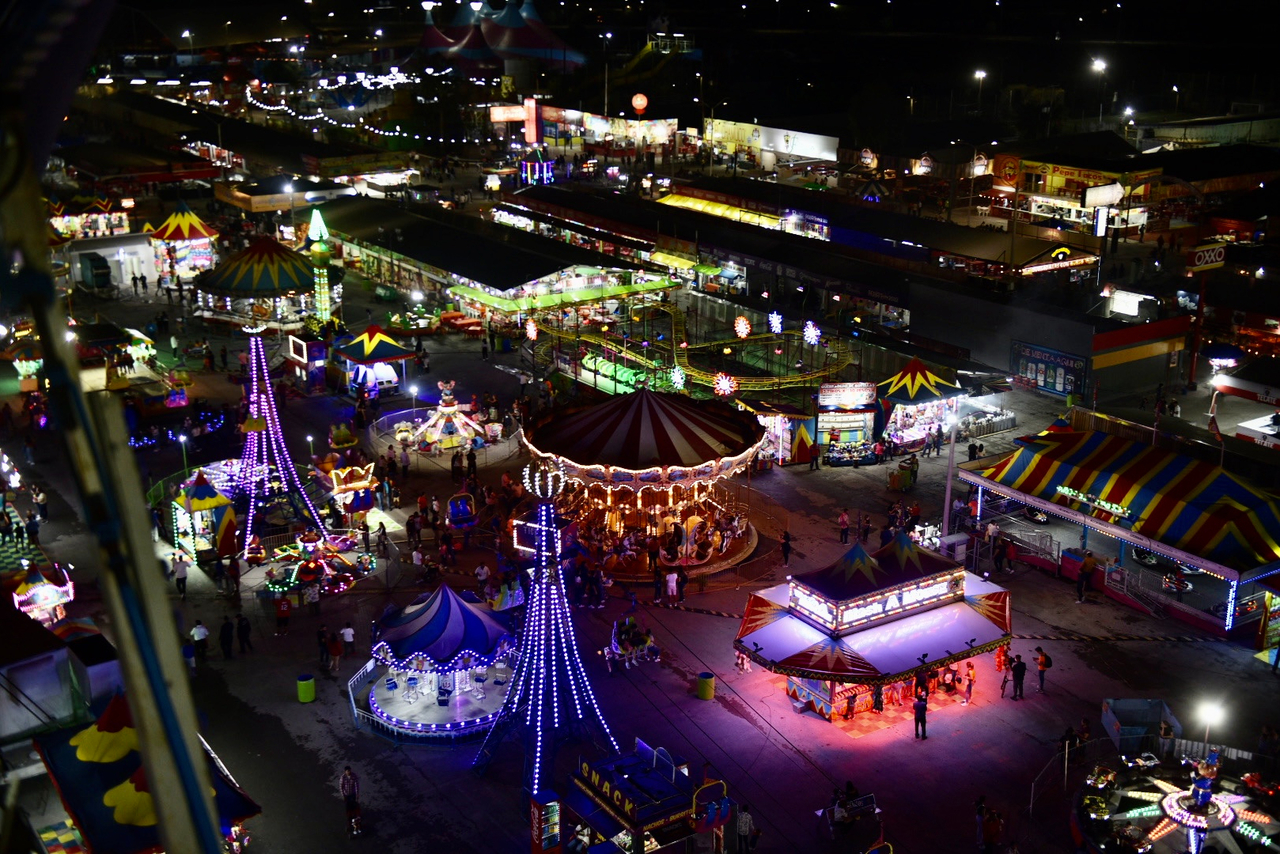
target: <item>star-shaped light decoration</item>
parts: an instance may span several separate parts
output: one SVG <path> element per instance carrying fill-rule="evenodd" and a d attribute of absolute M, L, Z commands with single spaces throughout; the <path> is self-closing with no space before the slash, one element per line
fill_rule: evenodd
<path fill-rule="evenodd" d="M 722 372 L 716 375 L 714 380 L 713 389 L 716 394 L 723 396 L 729 396 L 735 393 L 738 389 L 738 383 L 737 378 Z"/>
<path fill-rule="evenodd" d="M 818 326 L 812 321 L 806 321 L 803 328 L 803 339 L 806 344 L 813 345 L 817 345 L 821 338 L 821 332 Z"/>
<path fill-rule="evenodd" d="M 532 319 L 526 320 L 525 329 L 525 333 L 528 340 L 536 340 L 538 336 L 538 330 L 536 322 Z"/>
<path fill-rule="evenodd" d="M 740 338 L 745 338 L 751 334 L 752 326 L 749 320 L 744 315 L 738 315 L 734 322 L 734 330 L 736 335 Z"/>
<path fill-rule="evenodd" d="M 685 388 L 686 376 L 684 370 L 678 366 L 674 366 L 671 371 L 670 378 L 673 387 L 678 390 L 682 390 Z"/>
<path fill-rule="evenodd" d="M 774 334 L 780 334 L 783 330 L 783 320 L 782 316 L 779 312 L 773 311 L 768 316 L 768 324 L 770 331 Z"/>

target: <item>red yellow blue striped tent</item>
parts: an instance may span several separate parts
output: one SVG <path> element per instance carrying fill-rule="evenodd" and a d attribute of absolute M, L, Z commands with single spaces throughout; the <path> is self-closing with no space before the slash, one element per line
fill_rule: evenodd
<path fill-rule="evenodd" d="M 1238 570 L 1252 569 L 1280 558 L 1280 499 L 1213 464 L 1109 434 L 1090 432 L 1049 432 L 1035 437 L 979 475 L 1002 486 L 1130 530 L 1164 544 Z"/>
<path fill-rule="evenodd" d="M 154 240 L 170 242 L 213 238 L 217 235 L 217 231 L 206 224 L 196 215 L 184 201 L 179 201 L 175 210 L 150 236 Z"/>
<path fill-rule="evenodd" d="M 198 286 L 203 291 L 239 298 L 272 297 L 293 293 L 308 293 L 314 290 L 313 266 L 311 259 L 285 247 L 274 239 L 263 237 L 229 258 L 201 277 Z"/>
<path fill-rule="evenodd" d="M 940 400 L 944 400 L 963 395 L 965 391 L 956 383 L 941 376 L 933 371 L 918 358 L 912 358 L 910 362 L 897 374 L 877 384 L 878 394 L 881 399 L 900 405 L 913 405 Z"/>

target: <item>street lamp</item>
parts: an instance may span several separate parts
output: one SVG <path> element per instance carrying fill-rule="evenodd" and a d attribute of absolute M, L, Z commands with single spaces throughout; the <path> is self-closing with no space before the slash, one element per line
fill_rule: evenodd
<path fill-rule="evenodd" d="M 309 446 L 309 456 L 314 457 L 314 449 L 313 445 L 314 437 L 311 435 L 307 435 L 306 439 L 307 439 Z"/>
<path fill-rule="evenodd" d="M 973 74 L 978 81 L 978 103 L 979 113 L 981 113 L 982 107 L 982 94 L 983 82 L 988 73 L 983 70 L 978 70 Z"/>
<path fill-rule="evenodd" d="M 409 388 L 412 400 L 412 413 L 413 417 L 416 417 L 416 397 L 419 391 L 418 386 L 414 385 Z"/>
<path fill-rule="evenodd" d="M 185 435 L 179 435 L 178 438 L 182 451 L 183 459 L 183 478 L 184 481 L 188 470 L 188 466 L 186 445 L 188 437 Z"/>
<path fill-rule="evenodd" d="M 613 35 L 612 32 L 606 32 L 600 36 L 602 40 L 602 53 L 604 61 L 604 115 L 608 116 L 608 107 L 609 85 L 608 83 L 609 71 L 608 46 Z"/>
<path fill-rule="evenodd" d="M 1205 737 L 1204 741 L 1205 751 L 1205 756 L 1207 759 L 1209 752 L 1209 735 L 1210 727 L 1221 723 L 1225 715 L 1224 709 L 1218 704 L 1214 702 L 1204 702 L 1200 706 L 1198 711 L 1200 718 L 1205 724 Z"/>
<path fill-rule="evenodd" d="M 193 41 L 193 36 L 190 30 L 184 30 L 181 37 L 187 39 L 189 44 L 189 55 L 194 56 Z"/>
<path fill-rule="evenodd" d="M 1099 84 L 1099 123 L 1101 124 L 1103 116 L 1103 99 L 1105 80 L 1105 73 L 1107 65 L 1104 60 L 1098 58 L 1093 60 L 1091 68 L 1094 72 L 1098 74 Z"/>
<path fill-rule="evenodd" d="M 294 183 L 291 181 L 285 184 L 284 188 L 290 197 L 290 215 L 291 229 L 293 230 L 295 242 L 296 242 L 296 219 L 295 212 Z"/>
<path fill-rule="evenodd" d="M 1172 90 L 1175 95 L 1175 115 L 1179 112 L 1180 99 L 1180 94 L 1179 87 L 1176 85 L 1172 86 Z"/>

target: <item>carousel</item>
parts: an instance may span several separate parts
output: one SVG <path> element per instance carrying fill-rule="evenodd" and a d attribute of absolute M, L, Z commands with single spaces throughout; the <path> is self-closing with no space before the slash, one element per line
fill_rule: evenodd
<path fill-rule="evenodd" d="M 713 572 L 743 560 L 754 548 L 755 534 L 747 519 L 746 508 L 737 503 L 721 481 L 746 469 L 761 447 L 765 431 L 754 416 L 720 400 L 696 401 L 681 395 L 642 390 L 594 405 L 551 412 L 527 427 L 523 438 L 534 456 L 562 468 L 572 487 L 563 495 L 561 513 L 575 520 L 568 534 L 572 541 L 569 552 L 594 536 L 608 541 L 608 556 L 602 569 L 612 576 L 649 578 L 644 546 L 650 535 L 659 539 L 663 564 L 680 567 L 690 575 Z"/>
<path fill-rule="evenodd" d="M 877 384 L 879 397 L 890 411 L 886 420 L 885 436 L 892 439 L 901 453 L 913 453 L 923 449 L 927 441 L 939 432 L 945 437 L 958 413 L 959 401 L 967 393 L 959 385 L 936 374 L 917 358 L 913 358 L 899 373 Z"/>
<path fill-rule="evenodd" d="M 787 676 L 786 695 L 830 721 L 836 713 L 879 712 L 886 702 L 897 706 L 904 690 L 909 701 L 915 676 L 921 672 L 947 696 L 958 692 L 957 662 L 1007 646 L 1012 635 L 1009 592 L 970 573 L 953 560 L 921 548 L 903 531 L 895 539 L 871 554 L 859 543 L 828 568 L 790 578 L 784 583 L 751 595 L 733 646 L 771 672 Z"/>
<path fill-rule="evenodd" d="M 465 600 L 445 584 L 434 592 L 420 597 L 403 609 L 388 611 L 377 623 L 372 662 L 354 680 L 362 684 L 372 676 L 373 684 L 367 695 L 370 712 L 386 727 L 421 738 L 454 738 L 482 733 L 491 726 L 506 697 L 514 652 L 514 632 L 489 607 Z"/>
<path fill-rule="evenodd" d="M 263 237 L 199 276 L 195 285 L 196 292 L 193 313 L 206 321 L 259 328 L 277 333 L 302 330 L 305 316 L 313 313 L 314 269 L 311 258 L 287 248 L 273 239 Z"/>
<path fill-rule="evenodd" d="M 26 572 L 25 577 L 13 592 L 13 603 L 18 610 L 48 627 L 65 618 L 65 605 L 74 600 L 74 585 L 66 568 L 57 563 L 49 564 L 24 558 L 20 560 Z"/>

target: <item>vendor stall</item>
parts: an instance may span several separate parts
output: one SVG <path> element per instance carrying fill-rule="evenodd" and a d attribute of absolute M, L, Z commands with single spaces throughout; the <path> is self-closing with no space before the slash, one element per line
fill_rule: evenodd
<path fill-rule="evenodd" d="M 824 383 L 819 387 L 816 429 L 818 439 L 823 447 L 825 464 L 829 466 L 855 466 L 878 463 L 878 459 L 873 450 L 878 416 L 881 411 L 877 403 L 877 385 L 869 382 L 851 382 L 847 383 Z"/>
<path fill-rule="evenodd" d="M 879 395 L 888 411 L 884 433 L 901 452 L 915 452 L 923 449 L 927 440 L 941 433 L 944 442 L 952 421 L 958 414 L 958 399 L 967 394 L 959 385 L 936 374 L 918 358 L 913 358 L 898 374 L 878 384 Z"/>
<path fill-rule="evenodd" d="M 334 352 L 343 362 L 348 386 L 352 395 L 359 399 L 395 395 L 402 392 L 401 379 L 391 367 L 396 361 L 403 364 L 414 356 L 414 351 L 403 346 L 376 325 L 371 325 L 349 343 L 336 348 Z"/>
<path fill-rule="evenodd" d="M 229 497 L 218 491 L 207 479 L 203 471 L 198 471 L 172 503 L 172 528 L 175 546 L 191 555 L 198 555 L 212 551 L 220 557 L 230 556 L 238 552 L 236 515 Z"/>
<path fill-rule="evenodd" d="M 785 466 L 809 461 L 799 457 L 799 451 L 808 455 L 815 424 L 814 416 L 791 404 L 785 403 L 770 403 L 760 400 L 737 399 L 739 407 L 756 415 L 759 422 L 765 429 L 765 436 L 755 466 L 757 470 L 767 470 L 774 464 Z"/>
<path fill-rule="evenodd" d="M 65 617 L 65 605 L 74 600 L 74 585 L 66 568 L 58 564 L 48 564 L 43 561 L 22 558 L 21 563 L 26 571 L 26 576 L 13 593 L 13 603 L 18 610 L 48 627 Z"/>
<path fill-rule="evenodd" d="M 388 610 L 377 623 L 371 664 L 382 667 L 380 672 L 360 676 L 361 684 L 374 676 L 367 698 L 370 712 L 387 727 L 421 738 L 453 738 L 487 731 L 503 703 L 514 653 L 512 629 L 487 606 L 466 601 L 443 583 L 434 593 L 424 594 L 402 610 Z"/>
<path fill-rule="evenodd" d="M 787 675 L 787 694 L 828 720 L 838 713 L 855 714 L 876 709 L 893 685 L 922 673 L 942 684 L 955 663 L 1008 644 L 1012 634 L 1009 592 L 970 573 L 954 561 L 918 546 L 904 531 L 873 554 L 857 544 L 828 568 L 800 576 L 751 596 L 733 646 L 772 672 Z"/>
<path fill-rule="evenodd" d="M 155 254 L 155 272 L 160 282 L 172 285 L 175 276 L 186 277 L 188 281 L 198 273 L 212 268 L 216 260 L 214 247 L 217 231 L 206 225 L 190 208 L 185 201 L 179 200 L 175 211 L 156 229 L 150 235 Z"/>

